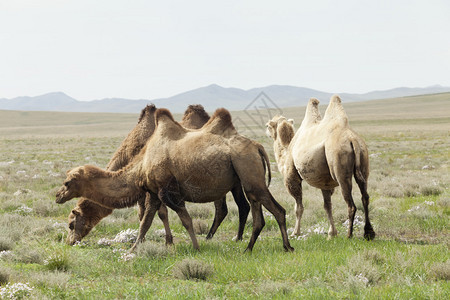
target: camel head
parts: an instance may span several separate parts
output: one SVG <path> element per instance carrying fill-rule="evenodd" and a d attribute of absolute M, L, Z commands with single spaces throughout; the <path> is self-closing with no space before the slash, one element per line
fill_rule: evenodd
<path fill-rule="evenodd" d="M 66 202 L 74 198 L 81 197 L 81 190 L 82 184 L 84 180 L 83 178 L 85 171 L 85 167 L 81 166 L 68 171 L 67 172 L 67 178 L 65 179 L 63 184 L 56 194 L 56 203 L 61 204 Z"/>
<path fill-rule="evenodd" d="M 73 208 L 68 217 L 68 236 L 66 241 L 68 245 L 72 245 L 80 241 L 105 217 L 111 214 L 113 210 L 109 208 L 104 207 L 96 203 L 85 198 L 81 198 L 78 202 L 76 206 Z"/>
<path fill-rule="evenodd" d="M 283 116 L 274 116 L 270 121 L 266 123 L 266 128 L 267 126 L 266 132 L 267 136 L 272 138 L 275 142 L 279 138 L 284 144 L 290 142 L 294 134 L 294 119 L 287 119 Z"/>
<path fill-rule="evenodd" d="M 85 215 L 82 209 L 78 206 L 73 209 L 69 215 L 68 220 L 68 236 L 66 241 L 68 245 L 72 245 L 82 240 L 91 230 L 98 222 L 93 222 L 94 220 L 87 215 Z"/>

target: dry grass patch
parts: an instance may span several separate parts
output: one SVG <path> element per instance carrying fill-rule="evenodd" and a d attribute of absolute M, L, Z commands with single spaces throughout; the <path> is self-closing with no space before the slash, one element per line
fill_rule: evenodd
<path fill-rule="evenodd" d="M 175 265 L 172 270 L 174 277 L 178 279 L 191 280 L 207 280 L 213 273 L 213 267 L 207 263 L 198 260 L 192 259 L 185 259 Z"/>

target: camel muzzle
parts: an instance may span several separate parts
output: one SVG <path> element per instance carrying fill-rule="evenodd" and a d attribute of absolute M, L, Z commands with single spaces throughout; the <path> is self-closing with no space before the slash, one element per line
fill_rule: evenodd
<path fill-rule="evenodd" d="M 65 187 L 61 187 L 63 188 L 60 188 L 56 194 L 56 203 L 61 204 L 66 202 L 67 201 L 64 197 L 64 196 L 67 192 L 67 189 Z"/>

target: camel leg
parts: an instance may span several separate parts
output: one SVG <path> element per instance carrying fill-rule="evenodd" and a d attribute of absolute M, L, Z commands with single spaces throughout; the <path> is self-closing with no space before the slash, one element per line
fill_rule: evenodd
<path fill-rule="evenodd" d="M 247 192 L 247 196 L 250 201 L 251 213 L 252 211 L 253 225 L 252 235 L 251 237 L 248 245 L 245 251 L 249 251 L 251 252 L 258 237 L 262 229 L 265 225 L 264 216 L 263 218 L 261 203 L 256 201 L 255 197 Z"/>
<path fill-rule="evenodd" d="M 232 193 L 235 201 L 238 207 L 239 219 L 239 223 L 238 232 L 236 238 L 237 242 L 238 241 L 242 240 L 246 222 L 250 211 L 250 207 L 246 198 L 244 194 L 244 192 L 240 183 L 237 186 L 232 189 Z"/>
<path fill-rule="evenodd" d="M 140 222 L 142 220 L 145 213 L 145 208 L 146 210 L 145 204 L 146 198 L 150 196 L 149 195 L 147 192 L 146 197 L 142 198 L 141 197 L 138 201 L 138 206 L 139 210 L 138 214 Z"/>
<path fill-rule="evenodd" d="M 289 192 L 296 202 L 295 205 L 296 220 L 294 230 L 291 236 L 298 236 L 301 234 L 300 229 L 301 219 L 304 211 L 304 207 L 302 201 L 302 180 L 299 175 L 295 167 L 292 162 L 290 167 L 287 171 L 287 176 L 285 176 L 284 183 Z"/>
<path fill-rule="evenodd" d="M 348 207 L 349 223 L 347 238 L 351 238 L 353 234 L 353 225 L 354 219 L 356 212 L 357 209 L 354 203 L 351 192 L 352 190 L 352 178 L 350 177 L 341 181 L 338 179 L 339 184 L 341 188 L 341 191 L 345 201 L 346 201 Z"/>
<path fill-rule="evenodd" d="M 290 246 L 287 233 L 286 224 L 286 216 L 285 210 L 273 197 L 267 189 L 266 194 L 260 197 L 262 203 L 265 208 L 269 210 L 274 216 L 279 226 L 281 233 L 283 242 L 283 246 L 286 251 L 294 251 L 294 248 Z"/>
<path fill-rule="evenodd" d="M 226 216 L 228 212 L 226 201 L 226 196 L 219 200 L 214 201 L 215 209 L 215 215 L 213 223 L 206 237 L 206 239 L 211 239 L 214 235 L 219 226 Z"/>
<path fill-rule="evenodd" d="M 367 192 L 367 182 L 358 180 L 355 175 L 355 178 L 358 185 L 362 195 L 362 200 L 364 211 L 365 216 L 364 237 L 365 239 L 370 240 L 374 239 L 375 235 L 375 233 L 369 219 L 369 207 L 368 209 L 369 203 L 369 196 Z"/>
<path fill-rule="evenodd" d="M 328 239 L 329 239 L 337 235 L 337 231 L 335 227 L 334 221 L 332 213 L 332 209 L 331 196 L 333 192 L 333 190 L 322 190 L 323 197 L 324 201 L 324 208 L 327 214 L 330 225 L 328 233 Z"/>
<path fill-rule="evenodd" d="M 161 204 L 161 202 L 157 197 L 155 194 L 153 197 L 146 197 L 145 203 L 145 209 L 142 218 L 140 222 L 139 232 L 136 241 L 130 250 L 130 252 L 133 252 L 136 248 L 138 244 L 144 241 L 145 237 L 146 234 L 152 223 L 154 217 Z"/>
<path fill-rule="evenodd" d="M 167 207 L 163 204 L 162 203 L 158 211 L 158 215 L 161 220 L 163 223 L 165 229 L 165 233 L 166 245 L 172 245 L 173 243 L 173 238 L 170 227 L 169 226 L 168 212 Z"/>
<path fill-rule="evenodd" d="M 192 220 L 185 206 L 184 200 L 183 200 L 178 188 L 178 185 L 175 178 L 172 178 L 167 184 L 166 186 L 159 188 L 158 196 L 161 201 L 175 211 L 178 215 L 183 225 L 189 233 L 194 249 L 199 250 L 199 245 L 194 232 Z"/>

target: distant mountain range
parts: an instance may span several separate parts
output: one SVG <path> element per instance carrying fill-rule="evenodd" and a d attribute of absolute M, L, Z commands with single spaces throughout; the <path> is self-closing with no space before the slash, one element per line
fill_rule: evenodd
<path fill-rule="evenodd" d="M 0 110 L 46 111 L 91 112 L 137 113 L 149 103 L 153 103 L 158 107 L 165 107 L 174 112 L 183 112 L 189 104 L 202 104 L 207 111 L 213 111 L 217 108 L 224 107 L 230 110 L 242 110 L 251 105 L 259 97 L 264 96 L 268 100 L 278 107 L 286 107 L 305 106 L 310 97 L 316 97 L 326 105 L 332 93 L 324 92 L 302 87 L 279 85 L 274 85 L 246 90 L 235 88 L 226 88 L 213 84 L 208 86 L 192 90 L 167 98 L 148 100 L 143 99 L 135 100 L 116 98 L 108 98 L 100 100 L 86 101 L 79 101 L 61 92 L 55 92 L 33 97 L 19 97 L 11 99 L 0 99 Z M 381 91 L 375 91 L 363 94 L 338 93 L 344 102 L 351 102 L 429 94 L 450 92 L 450 87 L 435 85 L 430 87 L 420 88 L 411 88 L 403 87 Z"/>

